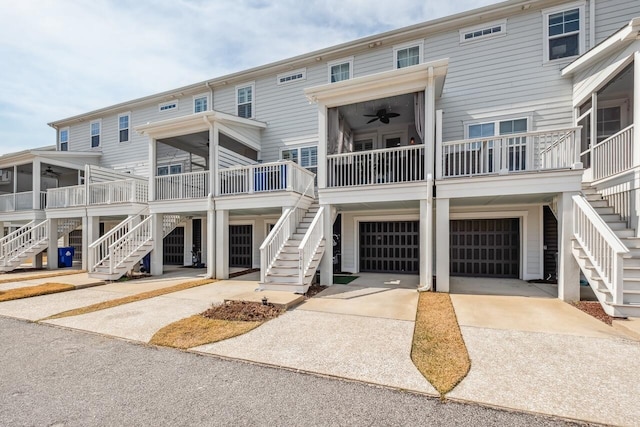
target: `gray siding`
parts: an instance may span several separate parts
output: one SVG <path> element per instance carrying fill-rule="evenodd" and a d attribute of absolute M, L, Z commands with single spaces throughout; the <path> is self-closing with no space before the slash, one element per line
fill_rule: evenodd
<path fill-rule="evenodd" d="M 618 30 L 624 25 L 628 23 L 633 17 L 640 17 L 640 1 L 636 0 L 597 0 L 595 5 L 596 13 L 596 43 L 599 43 Z"/>

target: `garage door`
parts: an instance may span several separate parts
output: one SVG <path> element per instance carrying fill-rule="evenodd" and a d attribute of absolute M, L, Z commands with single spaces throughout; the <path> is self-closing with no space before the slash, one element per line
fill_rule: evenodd
<path fill-rule="evenodd" d="M 184 227 L 176 227 L 173 231 L 166 236 L 163 241 L 163 261 L 164 265 L 184 265 Z"/>
<path fill-rule="evenodd" d="M 229 225 L 229 267 L 237 267 L 252 268 L 252 225 Z"/>
<path fill-rule="evenodd" d="M 450 269 L 451 275 L 466 276 L 508 277 L 519 277 L 520 254 L 519 231 L 519 219 L 515 218 L 507 219 L 490 219 L 454 220 L 450 221 Z"/>
<path fill-rule="evenodd" d="M 359 269 L 363 272 L 419 273 L 419 221 L 395 221 L 393 222 L 359 222 Z"/>

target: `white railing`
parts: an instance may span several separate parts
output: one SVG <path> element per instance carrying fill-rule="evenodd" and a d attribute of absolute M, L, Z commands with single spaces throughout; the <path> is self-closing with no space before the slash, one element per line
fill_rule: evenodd
<path fill-rule="evenodd" d="M 305 284 L 304 280 L 307 273 L 313 260 L 313 258 L 324 237 L 324 217 L 325 211 L 324 207 L 320 207 L 298 248 L 299 254 L 299 284 Z"/>
<path fill-rule="evenodd" d="M 573 168 L 579 161 L 580 148 L 580 139 L 579 127 L 564 129 L 522 133 L 458 141 L 443 142 L 438 152 L 440 157 L 437 163 L 437 177 L 441 178 L 458 177 L 468 177 L 493 174 L 506 174 L 515 172 L 548 170 Z"/>
<path fill-rule="evenodd" d="M 38 223 L 34 220 L 15 231 L 0 239 L 0 261 L 1 265 L 5 266 L 9 265 L 12 260 L 28 249 L 48 239 L 48 226 L 49 220 L 45 220 Z"/>
<path fill-rule="evenodd" d="M 598 180 L 606 178 L 627 170 L 633 166 L 633 137 L 634 125 L 631 125 L 580 154 L 584 155 L 590 153 L 594 180 Z"/>
<path fill-rule="evenodd" d="M 99 266 L 109 257 L 109 247 L 115 242 L 128 233 L 135 225 L 134 223 L 140 215 L 133 215 L 123 221 L 114 228 L 110 230 L 94 242 L 89 245 L 88 264 L 90 267 L 90 271 L 94 271 Z"/>
<path fill-rule="evenodd" d="M 88 184 L 88 204 L 92 205 L 101 204 L 128 203 L 148 203 L 148 182 L 136 179 L 121 180 L 93 183 Z"/>
<path fill-rule="evenodd" d="M 219 182 L 217 195 L 223 196 L 227 195 L 260 193 L 264 192 L 283 191 L 293 191 L 302 194 L 307 190 L 310 182 L 313 183 L 315 174 L 291 161 L 281 161 L 279 162 L 242 166 L 219 170 Z"/>
<path fill-rule="evenodd" d="M 424 145 L 414 145 L 401 147 L 350 153 L 327 155 L 327 187 L 345 187 L 424 181 L 425 177 Z"/>
<path fill-rule="evenodd" d="M 84 185 L 77 185 L 68 187 L 52 188 L 47 190 L 47 208 L 61 208 L 83 206 L 86 204 L 86 190 Z"/>
<path fill-rule="evenodd" d="M 33 194 L 32 190 L 27 192 L 23 192 L 0 195 L 0 212 L 7 212 L 29 210 L 34 209 L 33 198 Z M 43 209 L 46 204 L 46 192 L 42 191 L 40 194 L 40 209 Z"/>
<path fill-rule="evenodd" d="M 163 238 L 170 234 L 184 218 L 182 215 L 176 214 L 163 214 Z"/>
<path fill-rule="evenodd" d="M 209 171 L 192 172 L 179 174 L 160 176 L 155 176 L 156 184 L 156 191 L 155 200 L 175 200 L 188 199 L 205 198 L 209 193 Z"/>
<path fill-rule="evenodd" d="M 314 181 L 311 180 L 300 196 L 296 204 L 293 208 L 286 209 L 283 214 L 277 222 L 260 247 L 260 257 L 261 267 L 260 271 L 261 277 L 261 282 L 264 283 L 268 272 L 271 268 L 283 246 L 295 231 L 305 214 L 305 211 L 299 207 L 304 195 L 313 189 Z"/>
<path fill-rule="evenodd" d="M 623 298 L 623 258 L 629 251 L 583 196 L 577 195 L 573 198 L 573 232 L 576 239 L 582 248 L 604 284 L 611 293 L 614 304 L 622 304 Z"/>
<path fill-rule="evenodd" d="M 109 245 L 108 249 L 109 257 L 109 274 L 113 274 L 122 265 L 126 263 L 130 256 L 143 246 L 152 240 L 153 216 L 149 216 L 133 227 L 126 233 Z"/>

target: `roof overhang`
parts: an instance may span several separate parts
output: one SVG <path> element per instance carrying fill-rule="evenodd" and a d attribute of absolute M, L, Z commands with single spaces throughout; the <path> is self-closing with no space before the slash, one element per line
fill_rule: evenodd
<path fill-rule="evenodd" d="M 635 17 L 626 26 L 606 39 L 574 61 L 562 70 L 562 76 L 569 76 L 597 63 L 613 52 L 622 48 L 635 41 L 640 39 L 640 17 Z"/>
<path fill-rule="evenodd" d="M 36 160 L 62 166 L 75 168 L 79 166 L 83 166 L 87 163 L 95 163 L 103 154 L 98 151 L 55 151 L 56 146 L 45 147 L 6 154 L 0 157 L 0 168 L 4 168 L 8 167 L 32 162 Z"/>
<path fill-rule="evenodd" d="M 310 102 L 318 102 L 330 107 L 345 105 L 426 90 L 429 83 L 430 75 L 434 78 L 435 97 L 441 96 L 448 68 L 448 58 L 404 68 L 378 73 L 343 81 L 307 88 L 303 91 Z"/>
<path fill-rule="evenodd" d="M 194 133 L 205 131 L 209 130 L 210 126 L 215 122 L 232 127 L 242 127 L 260 131 L 268 126 L 266 123 L 252 119 L 248 119 L 217 111 L 207 111 L 194 114 L 146 124 L 135 127 L 135 131 L 141 134 L 156 139 L 166 138 Z"/>

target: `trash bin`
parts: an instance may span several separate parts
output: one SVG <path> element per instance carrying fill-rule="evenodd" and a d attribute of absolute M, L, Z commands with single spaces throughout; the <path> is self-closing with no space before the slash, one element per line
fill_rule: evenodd
<path fill-rule="evenodd" d="M 59 247 L 58 250 L 58 267 L 61 268 L 68 267 L 72 267 L 74 253 L 75 251 L 74 247 Z"/>
<path fill-rule="evenodd" d="M 142 267 L 141 271 L 144 273 L 150 273 L 151 254 L 150 253 L 146 255 L 145 255 L 142 260 Z"/>

